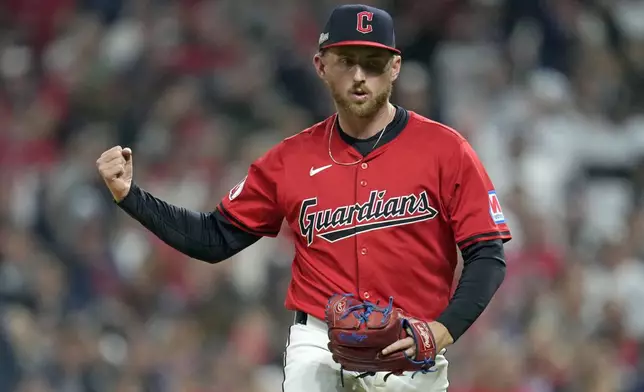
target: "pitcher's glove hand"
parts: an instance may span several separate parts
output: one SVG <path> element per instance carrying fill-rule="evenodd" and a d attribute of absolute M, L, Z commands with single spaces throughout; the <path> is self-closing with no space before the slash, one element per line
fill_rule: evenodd
<path fill-rule="evenodd" d="M 376 304 L 366 301 L 361 301 L 350 294 L 336 294 L 329 299 L 326 310 L 326 320 L 330 342 L 328 346 L 335 362 L 341 364 L 341 370 L 355 371 L 361 373 L 358 377 L 373 375 L 377 372 L 388 372 L 385 379 L 392 374 L 399 375 L 406 371 L 428 373 L 435 364 L 436 350 L 436 341 L 428 323 L 405 315 L 400 308 L 393 308 L 393 297 L 391 297 L 387 307 L 380 307 Z M 411 336 L 416 344 L 415 353 L 412 357 L 407 356 L 404 351 L 384 355 L 380 352 L 386 347 L 397 341 Z"/>

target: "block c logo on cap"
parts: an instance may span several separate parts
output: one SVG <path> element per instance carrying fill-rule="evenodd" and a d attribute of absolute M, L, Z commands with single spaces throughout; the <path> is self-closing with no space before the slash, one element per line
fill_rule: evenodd
<path fill-rule="evenodd" d="M 373 26 L 367 22 L 372 22 L 373 18 L 373 12 L 366 11 L 362 11 L 357 14 L 357 25 L 356 30 L 364 35 L 373 31 Z"/>

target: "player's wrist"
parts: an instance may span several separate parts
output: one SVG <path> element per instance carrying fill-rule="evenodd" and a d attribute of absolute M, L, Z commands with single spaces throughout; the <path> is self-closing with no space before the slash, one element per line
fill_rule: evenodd
<path fill-rule="evenodd" d="M 437 351 L 437 353 L 448 346 L 454 343 L 454 339 L 445 325 L 438 321 L 431 321 L 429 325 L 435 340 Z"/>
<path fill-rule="evenodd" d="M 140 195 L 140 188 L 133 182 L 132 182 L 124 195 L 120 196 L 113 195 L 113 199 L 116 205 L 117 205 L 126 211 L 136 211 L 137 206 Z"/>

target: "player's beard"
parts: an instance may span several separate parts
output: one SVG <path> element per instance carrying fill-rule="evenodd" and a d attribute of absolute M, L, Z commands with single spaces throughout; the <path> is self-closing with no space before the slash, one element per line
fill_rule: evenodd
<path fill-rule="evenodd" d="M 381 108 L 385 106 L 392 94 L 393 85 L 391 82 L 386 88 L 364 102 L 355 102 L 348 98 L 346 92 L 340 91 L 331 85 L 329 86 L 334 100 L 339 109 L 345 110 L 359 118 L 370 118 L 376 115 Z"/>

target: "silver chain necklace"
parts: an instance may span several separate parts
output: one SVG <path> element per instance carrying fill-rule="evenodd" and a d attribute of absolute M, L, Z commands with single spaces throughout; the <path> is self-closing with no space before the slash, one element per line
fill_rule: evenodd
<path fill-rule="evenodd" d="M 365 156 L 356 161 L 347 163 L 339 162 L 333 157 L 331 150 L 331 139 L 334 132 L 334 128 L 336 127 L 339 122 L 339 120 L 336 115 L 336 119 L 334 122 L 334 126 L 330 130 L 329 135 L 328 146 L 328 150 L 329 156 L 333 163 L 343 166 L 350 166 L 355 165 L 362 162 L 365 158 Z M 379 132 L 381 133 L 372 147 L 372 151 L 377 146 L 381 139 L 384 134 L 388 124 Z"/>

